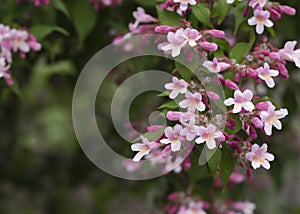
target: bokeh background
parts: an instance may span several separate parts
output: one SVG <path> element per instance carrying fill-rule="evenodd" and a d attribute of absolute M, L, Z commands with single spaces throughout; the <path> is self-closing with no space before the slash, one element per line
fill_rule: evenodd
<path fill-rule="evenodd" d="M 162 177 L 145 181 L 127 181 L 113 177 L 101 171 L 83 153 L 76 139 L 72 124 L 71 112 L 72 94 L 78 75 L 85 64 L 96 52 L 111 42 L 113 37 L 127 32 L 128 23 L 133 21 L 132 13 L 138 5 L 145 7 L 147 12 L 155 16 L 155 1 L 125 0 L 122 5 L 114 8 L 102 8 L 98 11 L 94 11 L 92 5 L 84 0 L 74 0 L 64 1 L 68 10 L 61 9 L 54 0 L 50 5 L 37 7 L 27 3 L 18 4 L 13 0 L 0 0 L 0 22 L 13 27 L 26 26 L 39 40 L 43 46 L 43 51 L 30 55 L 26 60 L 16 59 L 12 69 L 16 84 L 12 87 L 7 87 L 3 80 L 0 85 L 0 212 L 5 214 L 32 213 L 97 213 L 110 214 L 163 213 L 163 207 L 166 203 L 167 193 L 184 190 L 184 178 L 171 173 Z M 300 114 L 298 110 L 300 106 L 300 71 L 289 65 L 290 76 L 289 80 L 282 80 L 271 93 L 281 105 L 288 108 L 290 114 L 284 121 L 283 131 L 275 132 L 272 138 L 263 138 L 262 141 L 271 142 L 270 149 L 277 157 L 270 171 L 257 170 L 252 180 L 238 186 L 234 193 L 239 200 L 249 199 L 257 204 L 257 213 L 291 213 L 300 214 Z M 105 81 L 101 88 L 105 93 L 100 93 L 96 105 L 97 120 L 106 125 L 98 127 L 114 149 L 129 157 L 133 155 L 129 149 L 129 145 L 117 135 L 110 120 L 109 109 L 113 93 L 121 82 L 131 75 L 139 71 L 157 68 L 168 70 L 168 66 L 161 64 L 154 59 L 139 59 L 118 66 Z M 280 2 L 297 8 L 298 14 L 294 17 L 283 17 L 279 22 L 276 36 L 271 40 L 281 48 L 286 40 L 300 40 L 300 5 L 298 0 L 286 0 Z M 139 96 L 132 105 L 130 115 L 137 130 L 144 131 L 147 124 L 149 114 L 159 106 L 162 100 L 150 92 Z M 202 195 L 208 195 L 205 188 L 207 182 L 203 179 L 203 187 L 198 192 Z M 194 169 L 196 173 L 203 170 L 199 167 Z M 225 23 L 223 28 L 230 28 Z"/>

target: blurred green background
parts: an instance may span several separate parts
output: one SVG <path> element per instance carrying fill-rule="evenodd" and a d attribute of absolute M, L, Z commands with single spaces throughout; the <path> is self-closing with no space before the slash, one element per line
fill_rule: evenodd
<path fill-rule="evenodd" d="M 64 1 L 68 10 L 59 7 L 54 0 L 50 6 L 37 7 L 26 3 L 18 5 L 12 0 L 2 0 L 0 8 L 0 22 L 14 27 L 27 26 L 40 40 L 44 48 L 40 53 L 32 54 L 25 60 L 16 58 L 12 70 L 18 86 L 8 87 L 1 80 L 0 93 L 0 213 L 100 213 L 107 214 L 163 213 L 167 193 L 184 190 L 184 186 L 178 185 L 182 178 L 171 173 L 162 177 L 145 181 L 127 181 L 113 177 L 101 171 L 83 153 L 76 139 L 72 124 L 71 111 L 72 94 L 79 73 L 91 56 L 110 42 L 117 33 L 126 33 L 128 23 L 133 21 L 132 12 L 140 5 L 146 6 L 146 12 L 156 15 L 152 2 L 128 0 L 117 8 L 104 8 L 96 12 L 88 2 L 83 0 Z M 254 174 L 254 179 L 239 186 L 237 198 L 241 200 L 248 199 L 256 203 L 258 207 L 257 213 L 300 213 L 300 114 L 298 110 L 300 103 L 298 92 L 300 87 L 300 71 L 290 64 L 290 79 L 281 81 L 271 93 L 280 104 L 289 109 L 289 116 L 284 121 L 283 130 L 261 141 L 272 142 L 270 146 L 272 151 L 277 157 L 270 171 L 259 170 Z M 115 132 L 107 111 L 111 98 L 119 83 L 138 70 L 151 69 L 157 65 L 148 59 L 118 67 L 102 86 L 106 93 L 97 100 L 97 119 L 102 122 L 106 121 L 107 125 L 101 130 L 105 137 L 110 139 L 112 146 L 117 148 L 123 142 Z M 300 30 L 300 5 L 298 0 L 288 0 L 281 3 L 296 7 L 299 12 L 295 17 L 284 17 L 280 20 L 276 37 L 271 40 L 281 48 L 286 40 L 299 40 Z M 148 121 L 148 114 L 160 105 L 160 100 L 153 102 L 155 94 L 149 93 L 138 97 L 132 107 L 132 119 L 138 121 L 136 127 L 142 131 Z M 129 145 L 125 143 L 120 150 L 130 157 Z M 202 195 L 209 194 L 205 192 L 198 192 Z M 51 32 L 45 34 L 46 29 Z M 194 170 L 203 170 L 199 167 Z"/>

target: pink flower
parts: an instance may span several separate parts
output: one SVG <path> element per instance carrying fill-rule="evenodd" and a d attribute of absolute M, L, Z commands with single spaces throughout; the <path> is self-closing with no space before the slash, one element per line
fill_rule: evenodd
<path fill-rule="evenodd" d="M 185 95 L 186 99 L 185 99 L 178 103 L 181 108 L 186 108 L 191 112 L 195 112 L 195 110 L 197 110 L 201 112 L 205 110 L 205 105 L 202 101 L 202 95 L 200 93 L 196 92 L 193 94 L 190 92 L 186 92 Z"/>
<path fill-rule="evenodd" d="M 181 141 L 182 137 L 181 137 L 180 133 L 182 129 L 182 127 L 181 126 L 177 124 L 177 126 L 176 124 L 173 130 L 172 127 L 167 127 L 165 130 L 165 134 L 167 138 L 160 140 L 161 143 L 166 144 L 171 144 L 171 150 L 174 152 L 179 151 L 181 147 Z"/>
<path fill-rule="evenodd" d="M 195 117 L 194 117 L 190 120 L 189 124 L 183 123 L 186 127 L 181 131 L 181 135 L 186 136 L 186 138 L 188 141 L 192 141 L 196 136 L 199 128 L 199 126 L 195 125 Z"/>
<path fill-rule="evenodd" d="M 173 77 L 172 79 L 172 83 L 169 83 L 165 84 L 165 88 L 168 90 L 171 90 L 171 92 L 169 96 L 171 99 L 175 99 L 177 97 L 179 93 L 183 94 L 187 92 L 187 88 L 189 84 L 185 81 L 183 79 L 179 80 L 177 77 Z"/>
<path fill-rule="evenodd" d="M 203 203 L 200 201 L 195 201 L 191 200 L 189 203 L 188 207 L 187 208 L 184 213 L 185 214 L 206 214 L 206 213 L 203 209 Z"/>
<path fill-rule="evenodd" d="M 167 44 L 160 47 L 160 49 L 167 52 L 171 52 L 172 56 L 172 57 L 176 57 L 176 56 L 180 55 L 181 49 L 182 48 L 186 45 L 187 41 L 187 40 L 184 34 L 184 30 L 182 29 L 178 29 L 175 33 L 171 32 L 170 31 L 167 35 L 168 42 Z"/>
<path fill-rule="evenodd" d="M 275 106 L 271 104 L 270 104 L 268 108 L 268 111 L 261 111 L 260 114 L 261 119 L 264 124 L 264 130 L 266 134 L 270 136 L 272 133 L 272 127 L 274 126 L 279 130 L 281 130 L 282 126 L 281 122 L 278 120 L 287 116 L 288 114 L 288 113 L 287 109 L 283 109 L 277 110 L 275 112 Z"/>
<path fill-rule="evenodd" d="M 207 128 L 203 126 L 200 126 L 198 130 L 198 134 L 200 137 L 195 140 L 197 144 L 200 144 L 206 142 L 207 147 L 210 149 L 214 149 L 216 146 L 216 140 L 214 139 L 222 138 L 224 137 L 222 132 L 218 130 L 217 129 L 213 124 L 209 124 L 207 127 Z"/>
<path fill-rule="evenodd" d="M 297 41 L 290 41 L 286 42 L 283 49 L 279 50 L 279 53 L 282 58 L 289 61 L 294 62 L 297 67 L 300 68 L 300 49 L 294 50 L 297 43 Z"/>
<path fill-rule="evenodd" d="M 138 7 L 137 9 L 138 10 L 133 12 L 133 16 L 136 20 L 136 22 L 140 23 L 144 23 L 157 22 L 158 20 L 150 15 L 145 13 L 145 11 L 142 7 Z"/>
<path fill-rule="evenodd" d="M 197 45 L 196 41 L 200 39 L 203 36 L 198 33 L 200 32 L 194 29 L 188 28 L 187 27 L 184 31 L 184 34 L 187 40 L 188 40 L 188 44 L 192 47 L 196 46 Z"/>
<path fill-rule="evenodd" d="M 253 214 L 256 207 L 256 205 L 255 204 L 251 202 L 246 201 L 244 202 L 235 202 L 233 206 L 234 206 L 234 208 L 238 210 L 243 212 L 243 214 Z"/>
<path fill-rule="evenodd" d="M 271 14 L 267 11 L 264 11 L 260 9 L 255 9 L 254 14 L 255 15 L 248 20 L 248 24 L 251 26 L 256 25 L 256 31 L 258 34 L 262 34 L 264 30 L 264 26 L 268 27 L 272 27 L 273 26 L 273 22 L 269 19 L 270 15 Z"/>
<path fill-rule="evenodd" d="M 268 0 L 250 0 L 249 5 L 250 7 L 255 8 L 256 6 L 260 6 L 258 7 L 262 8 L 266 5 L 267 1 Z"/>
<path fill-rule="evenodd" d="M 12 42 L 12 48 L 16 53 L 19 50 L 25 53 L 29 52 L 30 48 L 30 47 L 27 42 L 29 36 L 28 32 L 24 31 L 21 31 L 13 29 L 11 30 Z"/>
<path fill-rule="evenodd" d="M 131 145 L 131 150 L 134 151 L 138 151 L 138 153 L 134 156 L 133 161 L 137 162 L 141 160 L 143 157 L 144 156 L 149 154 L 151 150 L 159 146 L 159 144 L 155 142 L 150 141 L 142 135 L 139 137 L 141 138 L 143 143 L 136 143 Z"/>
<path fill-rule="evenodd" d="M 256 144 L 252 145 L 251 150 L 250 152 L 246 153 L 246 158 L 250 161 L 253 168 L 256 169 L 260 167 L 261 165 L 266 169 L 270 169 L 270 166 L 269 161 L 273 161 L 274 159 L 274 155 L 270 153 L 267 152 L 268 145 L 265 143 L 260 147 Z"/>
<path fill-rule="evenodd" d="M 176 3 L 180 3 L 180 10 L 182 11 L 186 11 L 188 7 L 188 4 L 193 5 L 195 5 L 197 3 L 196 0 L 173 0 L 175 4 Z"/>
<path fill-rule="evenodd" d="M 247 89 L 243 92 L 239 91 L 241 90 L 236 90 L 234 93 L 234 98 L 229 98 L 224 101 L 224 104 L 227 106 L 233 105 L 234 103 L 233 113 L 238 113 L 243 109 L 250 112 L 254 110 L 255 107 L 251 101 L 253 94 L 251 90 Z"/>
<path fill-rule="evenodd" d="M 10 65 L 6 65 L 5 59 L 2 56 L 0 59 L 0 78 L 4 78 L 6 82 L 8 85 L 12 85 L 13 83 L 13 81 L 12 81 L 9 69 L 10 69 Z"/>
<path fill-rule="evenodd" d="M 216 58 L 214 58 L 213 61 L 204 61 L 203 66 L 209 70 L 210 72 L 217 73 L 221 71 L 225 70 L 231 67 L 231 65 L 227 63 L 223 62 L 218 62 L 218 59 Z"/>
<path fill-rule="evenodd" d="M 267 85 L 269 88 L 273 88 L 275 85 L 275 81 L 271 78 L 274 77 L 275 77 L 279 75 L 279 71 L 277 70 L 270 69 L 269 65 L 267 64 L 269 63 L 265 63 L 264 66 L 265 67 L 260 67 L 255 70 L 257 73 L 259 78 L 265 81 Z"/>
<path fill-rule="evenodd" d="M 225 36 L 225 32 L 221 30 L 211 29 L 213 30 L 206 30 L 205 33 L 207 33 L 213 36 L 213 37 L 220 38 L 224 38 Z"/>
<path fill-rule="evenodd" d="M 200 44 L 201 48 L 202 48 L 208 51 L 213 52 L 217 50 L 218 49 L 218 45 L 214 43 L 208 42 L 200 42 Z"/>

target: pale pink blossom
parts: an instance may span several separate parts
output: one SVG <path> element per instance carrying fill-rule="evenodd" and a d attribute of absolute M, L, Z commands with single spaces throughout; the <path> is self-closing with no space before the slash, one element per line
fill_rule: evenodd
<path fill-rule="evenodd" d="M 172 160 L 172 156 L 170 156 L 166 159 L 166 163 L 164 169 L 165 172 L 169 172 L 173 170 L 176 173 L 180 173 L 182 171 L 182 167 L 181 165 L 184 160 L 182 157 L 178 156 L 177 156 L 175 160 Z"/>
<path fill-rule="evenodd" d="M 287 116 L 288 114 L 288 113 L 287 109 L 285 109 L 275 110 L 275 106 L 271 104 L 270 104 L 268 108 L 268 111 L 261 111 L 260 114 L 261 119 L 264 124 L 264 130 L 266 134 L 270 136 L 272 133 L 272 129 L 273 125 L 276 129 L 280 130 L 282 129 L 282 125 L 279 119 L 281 119 Z"/>
<path fill-rule="evenodd" d="M 171 94 L 170 92 L 169 96 L 171 99 L 175 99 L 178 95 L 179 93 L 182 94 L 183 94 L 187 92 L 187 88 L 189 84 L 185 81 L 182 79 L 179 80 L 177 77 L 173 77 L 172 79 L 172 83 L 169 83 L 165 84 L 165 88 L 168 90 L 171 90 Z"/>
<path fill-rule="evenodd" d="M 223 62 L 218 62 L 218 59 L 216 58 L 214 58 L 213 61 L 204 61 L 203 66 L 211 72 L 215 73 L 219 73 L 219 72 L 227 69 L 231 67 L 231 65 L 227 63 Z"/>
<path fill-rule="evenodd" d="M 189 45 L 192 47 L 196 46 L 197 45 L 196 41 L 197 41 L 203 36 L 201 35 L 200 35 L 198 30 L 189 28 L 187 28 L 184 30 L 184 34 L 187 40 Z"/>
<path fill-rule="evenodd" d="M 250 112 L 254 110 L 255 107 L 254 106 L 252 102 L 251 102 L 253 95 L 252 91 L 248 89 L 247 89 L 243 92 L 239 91 L 241 90 L 236 90 L 234 93 L 234 98 L 229 98 L 224 101 L 224 104 L 227 106 L 235 105 L 232 112 L 234 113 L 238 113 L 243 109 Z"/>
<path fill-rule="evenodd" d="M 191 200 L 189 203 L 188 207 L 187 208 L 184 213 L 187 214 L 206 214 L 206 213 L 203 209 L 203 203 L 201 201 L 197 201 Z"/>
<path fill-rule="evenodd" d="M 192 5 L 196 5 L 197 1 L 196 3 L 196 0 L 173 0 L 175 4 L 176 3 L 180 3 L 180 10 L 182 11 L 186 11 L 188 7 L 188 4 Z"/>
<path fill-rule="evenodd" d="M 234 206 L 234 208 L 238 210 L 243 212 L 243 214 L 253 214 L 255 209 L 256 209 L 256 205 L 254 203 L 246 201 L 242 202 L 235 202 L 233 206 Z"/>
<path fill-rule="evenodd" d="M 266 11 L 259 9 L 255 9 L 254 12 L 254 16 L 252 17 L 248 20 L 248 24 L 251 26 L 256 25 L 256 31 L 258 34 L 262 34 L 264 30 L 264 26 L 268 27 L 272 27 L 273 26 L 273 22 L 269 19 L 270 15 L 271 14 L 267 11 Z"/>
<path fill-rule="evenodd" d="M 0 59 L 0 78 L 4 78 L 6 82 L 8 85 L 12 85 L 13 83 L 11 79 L 10 70 L 9 72 L 10 66 L 11 65 L 6 65 L 5 59 L 2 56 Z"/>
<path fill-rule="evenodd" d="M 199 127 L 200 126 L 195 125 L 195 117 L 194 117 L 189 121 L 188 125 L 187 123 L 183 123 L 186 127 L 182 129 L 181 134 L 182 135 L 187 137 L 185 138 L 189 141 L 191 141 L 196 137 Z"/>
<path fill-rule="evenodd" d="M 217 127 L 212 124 L 210 124 L 206 127 L 202 126 L 199 127 L 198 132 L 199 137 L 195 140 L 197 144 L 201 144 L 205 142 L 206 142 L 207 147 L 210 149 L 214 149 L 216 146 L 216 139 L 224 137 L 222 132 L 216 128 Z"/>
<path fill-rule="evenodd" d="M 186 92 L 185 95 L 185 99 L 179 102 L 179 106 L 182 108 L 186 108 L 191 112 L 195 112 L 195 110 L 197 110 L 201 112 L 205 110 L 205 105 L 202 101 L 202 95 L 200 93 L 196 92 L 193 94 L 190 92 Z"/>
<path fill-rule="evenodd" d="M 175 33 L 171 32 L 168 33 L 167 36 L 168 43 L 164 45 L 161 46 L 160 49 L 167 52 L 171 52 L 172 57 L 176 57 L 176 56 L 180 55 L 181 50 L 187 43 L 188 42 L 185 35 L 184 34 L 184 30 L 182 29 L 178 29 Z"/>
<path fill-rule="evenodd" d="M 250 152 L 246 153 L 246 158 L 250 161 L 253 168 L 256 169 L 262 166 L 266 169 L 270 169 L 270 165 L 269 161 L 273 161 L 275 157 L 274 156 L 273 154 L 267 152 L 267 149 L 268 147 L 266 143 L 264 143 L 260 148 L 258 144 L 256 144 L 252 145 L 251 150 Z"/>
<path fill-rule="evenodd" d="M 268 63 L 264 63 L 264 67 L 260 67 L 255 70 L 255 71 L 260 79 L 264 80 L 269 88 L 273 88 L 275 86 L 275 82 L 272 77 L 275 77 L 279 75 L 279 71 L 277 70 L 270 69 Z"/>
<path fill-rule="evenodd" d="M 144 156 L 149 154 L 151 150 L 159 146 L 159 144 L 155 142 L 150 141 L 142 135 L 139 137 L 141 138 L 143 143 L 136 143 L 131 145 L 131 150 L 134 151 L 138 151 L 138 153 L 134 156 L 133 161 L 137 162 L 141 160 Z"/>
<path fill-rule="evenodd" d="M 297 43 L 297 41 L 289 41 L 287 42 L 286 42 L 283 49 L 279 50 L 279 53 L 282 59 L 290 61 L 295 63 L 295 64 L 299 69 L 300 67 L 300 49 L 294 50 Z"/>
<path fill-rule="evenodd" d="M 171 150 L 174 152 L 179 151 L 181 147 L 181 142 L 183 138 L 182 137 L 180 133 L 181 133 L 182 127 L 178 124 L 176 125 L 175 125 L 174 129 L 171 127 L 167 127 L 165 130 L 165 135 L 167 138 L 160 140 L 161 143 L 166 144 L 171 144 Z"/>
<path fill-rule="evenodd" d="M 268 0 L 250 0 L 249 5 L 250 7 L 255 8 L 256 6 L 260 6 L 258 7 L 262 8 L 266 5 L 267 1 Z"/>

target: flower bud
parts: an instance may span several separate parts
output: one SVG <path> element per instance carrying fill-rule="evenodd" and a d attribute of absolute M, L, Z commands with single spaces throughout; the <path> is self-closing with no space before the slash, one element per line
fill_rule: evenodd
<path fill-rule="evenodd" d="M 292 15 L 292 16 L 296 14 L 296 10 L 293 8 L 289 6 L 283 5 L 281 5 L 279 6 L 281 11 L 286 14 L 288 15 Z"/>
<path fill-rule="evenodd" d="M 213 37 L 220 38 L 224 38 L 225 36 L 225 35 L 224 31 L 220 30 L 208 30 L 204 32 L 207 33 L 213 36 Z"/>
<path fill-rule="evenodd" d="M 167 115 L 166 116 L 169 121 L 176 121 L 180 120 L 181 114 L 183 113 L 176 111 L 168 111 Z"/>
<path fill-rule="evenodd" d="M 269 106 L 273 104 L 269 101 L 263 101 L 265 102 L 260 102 L 256 104 L 255 103 L 255 107 L 259 110 L 264 111 L 268 111 Z"/>
<path fill-rule="evenodd" d="M 225 86 L 232 90 L 239 90 L 239 88 L 237 84 L 228 79 L 227 78 L 224 82 Z"/>
<path fill-rule="evenodd" d="M 218 48 L 217 44 L 208 42 L 201 42 L 200 45 L 202 48 L 208 51 L 213 52 L 217 50 Z"/>
<path fill-rule="evenodd" d="M 263 122 L 257 117 L 253 117 L 251 120 L 251 121 L 254 126 L 254 127 L 258 128 L 262 128 L 263 126 Z"/>

